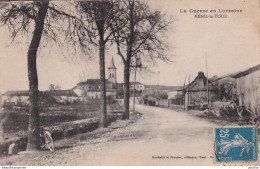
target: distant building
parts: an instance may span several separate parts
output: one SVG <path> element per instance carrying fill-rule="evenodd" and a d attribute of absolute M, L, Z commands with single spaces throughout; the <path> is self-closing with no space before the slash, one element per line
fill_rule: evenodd
<path fill-rule="evenodd" d="M 106 80 L 106 96 L 114 98 L 114 99 L 123 98 L 124 83 L 117 83 L 117 69 L 115 65 L 113 57 L 112 56 L 110 64 L 108 68 L 108 77 Z M 73 88 L 74 91 L 84 97 L 84 99 L 100 99 L 101 97 L 101 82 L 103 82 L 99 79 L 88 79 L 87 81 L 78 83 L 76 87 Z M 135 87 L 136 92 L 136 96 L 139 96 L 145 88 L 144 84 L 143 84 L 139 82 L 130 82 L 130 94 L 131 96 L 133 92 L 131 92 Z"/>
<path fill-rule="evenodd" d="M 84 99 L 101 99 L 101 85 L 102 81 L 99 79 L 88 79 L 87 81 L 78 83 L 76 87 L 73 88 L 75 92 L 80 93 L 81 97 L 82 95 Z M 117 94 L 117 68 L 116 68 L 114 63 L 114 59 L 112 57 L 110 65 L 108 68 L 108 74 L 109 78 L 107 79 L 106 80 L 106 96 L 110 96 L 114 98 L 116 98 Z"/>
<path fill-rule="evenodd" d="M 46 99 L 48 98 L 54 98 L 56 102 L 56 103 L 60 103 L 64 104 L 69 103 L 71 104 L 77 102 L 81 102 L 82 100 L 82 98 L 73 91 L 75 90 L 54 90 L 50 91 L 46 91 L 40 92 L 40 97 L 45 99 L 40 99 L 40 100 L 42 103 L 43 104 L 48 104 L 49 100 Z"/>
<path fill-rule="evenodd" d="M 44 104 L 61 103 L 75 103 L 73 102 L 79 101 L 79 103 L 82 99 L 72 90 L 54 90 L 50 91 L 39 91 L 39 100 L 40 104 Z M 21 105 L 28 105 L 29 103 L 29 91 L 8 91 L 3 94 L 2 95 L 2 101 L 4 104 Z"/>
<path fill-rule="evenodd" d="M 135 87 L 135 90 L 140 91 L 144 91 L 145 89 L 145 85 L 139 82 L 130 82 L 130 90 L 133 90 Z"/>
<path fill-rule="evenodd" d="M 168 92 L 167 92 L 169 104 L 174 104 L 179 105 L 183 104 L 183 88 L 185 87 L 178 86 L 174 88 L 170 91 Z"/>
<path fill-rule="evenodd" d="M 244 71 L 238 73 L 233 76 L 235 79 L 236 77 L 237 93 L 238 101 L 239 106 L 243 106 L 252 112 L 255 117 L 255 118 L 260 117 L 259 113 L 260 111 L 260 64 Z"/>
<path fill-rule="evenodd" d="M 89 79 L 85 82 L 81 82 L 77 84 L 77 89 L 80 89 L 82 91 L 81 95 L 85 97 L 87 98 L 85 99 L 100 99 L 101 97 L 101 82 L 103 82 L 99 79 Z M 116 84 L 113 83 L 107 79 L 106 82 L 106 96 L 113 96 L 111 97 L 116 98 L 116 94 L 117 92 L 116 88 Z"/>
<path fill-rule="evenodd" d="M 17 105 L 17 104 L 21 104 L 28 105 L 29 103 L 29 91 L 8 91 L 3 94 L 2 95 L 2 103 L 5 104 L 7 103 Z"/>
<path fill-rule="evenodd" d="M 145 90 L 145 85 L 139 82 L 130 82 L 129 86 L 130 90 L 133 90 L 135 87 L 135 90 L 141 92 Z M 123 91 L 124 87 L 124 83 L 118 83 L 117 86 L 118 91 Z"/>

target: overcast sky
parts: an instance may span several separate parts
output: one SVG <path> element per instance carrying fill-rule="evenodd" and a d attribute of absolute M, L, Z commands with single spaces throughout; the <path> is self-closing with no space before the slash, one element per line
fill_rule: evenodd
<path fill-rule="evenodd" d="M 207 55 L 208 61 L 208 72 L 210 77 L 214 75 L 220 76 L 231 73 L 244 70 L 252 66 L 260 64 L 259 43 L 259 35 L 260 31 L 259 27 L 260 7 L 259 1 L 253 0 L 246 1 L 240 0 L 200 0 L 195 2 L 188 0 L 165 0 L 161 1 L 155 0 L 150 0 L 149 3 L 152 8 L 157 8 L 163 11 L 169 16 L 173 16 L 176 20 L 168 36 L 174 56 L 171 63 L 158 62 L 156 66 L 150 67 L 155 73 L 152 74 L 138 73 L 137 76 L 138 81 L 148 84 L 173 85 L 183 85 L 185 75 L 190 76 L 192 81 L 199 71 L 206 71 L 205 55 Z M 69 89 L 75 86 L 82 78 L 85 73 L 85 79 L 90 78 L 99 78 L 99 70 L 97 54 L 93 54 L 93 60 L 82 59 L 85 57 L 80 57 L 75 60 L 65 58 L 72 58 L 64 52 L 62 56 L 60 50 L 64 49 L 42 47 L 40 51 L 37 64 L 38 68 L 39 86 L 39 90 L 46 90 L 51 83 L 60 85 L 64 89 Z M 27 64 L 26 54 L 27 52 L 29 39 L 25 38 L 14 43 L 10 44 L 9 35 L 4 28 L 0 28 L 0 93 L 9 90 L 28 90 Z M 227 18 L 218 19 L 216 18 L 194 18 L 194 13 L 189 13 L 190 9 L 198 10 L 225 9 L 242 9 L 243 13 L 227 13 Z M 121 59 L 112 48 L 107 47 L 106 60 L 106 66 L 107 68 L 113 55 L 118 70 L 118 82 L 123 82 L 123 68 Z M 180 13 L 180 9 L 189 11 L 186 13 Z"/>

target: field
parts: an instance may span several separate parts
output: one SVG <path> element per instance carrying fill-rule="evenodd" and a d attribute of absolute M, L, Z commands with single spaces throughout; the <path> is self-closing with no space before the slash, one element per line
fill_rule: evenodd
<path fill-rule="evenodd" d="M 95 101 L 97 102 L 92 102 L 88 104 L 64 105 L 42 106 L 40 108 L 40 126 L 48 127 L 51 126 L 59 126 L 60 123 L 67 122 L 71 122 L 77 120 L 86 119 L 100 116 L 99 109 L 100 106 L 99 101 Z M 9 112 L 9 116 L 7 120 L 4 125 L 5 137 L 9 138 L 13 136 L 22 136 L 28 133 L 29 115 L 28 111 L 28 107 L 14 107 L 5 110 Z M 120 109 L 120 107 L 115 105 L 116 104 L 110 104 L 107 109 L 111 111 L 111 107 L 113 107 L 113 109 Z"/>

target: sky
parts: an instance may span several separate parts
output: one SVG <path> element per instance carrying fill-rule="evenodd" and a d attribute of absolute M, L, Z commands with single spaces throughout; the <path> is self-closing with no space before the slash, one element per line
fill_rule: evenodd
<path fill-rule="evenodd" d="M 149 0 L 148 3 L 153 9 L 158 9 L 165 13 L 167 17 L 173 16 L 175 20 L 167 35 L 170 48 L 169 56 L 174 55 L 171 58 L 172 62 L 168 63 L 158 61 L 156 65 L 149 67 L 154 73 L 148 73 L 143 70 L 138 70 L 137 76 L 137 80 L 145 84 L 153 84 L 177 86 L 183 85 L 185 77 L 188 84 L 187 78 L 190 77 L 191 81 L 195 78 L 198 72 L 202 71 L 206 73 L 206 56 L 207 58 L 208 74 L 210 78 L 214 75 L 220 76 L 244 70 L 260 63 L 259 37 L 260 33 L 260 1 L 252 0 L 200 0 L 196 1 L 184 0 Z M 41 43 L 41 49 L 38 53 L 37 65 L 40 90 L 47 90 L 50 83 L 60 85 L 62 89 L 71 89 L 80 81 L 92 78 L 99 78 L 98 52 L 94 52 L 92 59 L 87 59 L 87 56 L 81 55 L 80 57 L 72 56 L 71 52 L 66 52 L 65 43 L 63 47 L 58 47 L 54 44 L 50 44 L 45 46 Z M 11 43 L 10 35 L 6 29 L 2 27 L 0 31 L 0 92 L 11 90 L 28 90 L 27 63 L 26 55 L 30 38 L 22 37 Z M 236 9 L 243 11 L 236 13 L 225 13 L 228 18 L 195 18 L 194 10 L 213 10 L 211 9 L 222 10 Z M 111 58 L 113 57 L 117 68 L 117 82 L 123 82 L 123 67 L 121 59 L 116 53 L 116 50 L 112 47 L 107 46 L 106 53 L 106 67 L 109 66 Z M 180 13 L 186 9 L 187 13 Z M 207 11 L 206 15 L 212 14 Z"/>

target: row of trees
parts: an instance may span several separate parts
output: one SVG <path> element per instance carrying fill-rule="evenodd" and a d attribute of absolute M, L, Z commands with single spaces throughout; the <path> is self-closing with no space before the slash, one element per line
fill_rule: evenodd
<path fill-rule="evenodd" d="M 81 49 L 80 51 L 88 56 L 93 48 L 98 47 L 99 52 L 100 78 L 102 82 L 101 87 L 101 114 L 100 127 L 107 127 L 106 93 L 105 74 L 105 58 L 106 46 L 111 45 L 115 45 L 119 56 L 124 64 L 124 112 L 121 118 L 125 120 L 129 119 L 129 84 L 131 63 L 134 58 L 141 57 L 143 61 L 153 61 L 157 59 L 161 59 L 165 61 L 170 61 L 166 53 L 168 48 L 164 39 L 164 35 L 172 22 L 172 20 L 167 18 L 159 10 L 151 10 L 146 2 L 139 0 L 117 0 L 95 1 L 63 2 L 44 0 L 40 1 L 12 2 L 1 4 L 1 15 L 0 20 L 3 25 L 8 27 L 13 39 L 20 34 L 30 37 L 31 39 L 27 54 L 29 89 L 29 97 L 30 101 L 29 106 L 29 132 L 27 150 L 32 150 L 39 149 L 39 133 L 40 129 L 39 122 L 39 110 L 38 79 L 36 63 L 37 59 L 37 53 L 42 40 L 52 41 L 57 44 L 64 41 L 75 49 Z"/>

